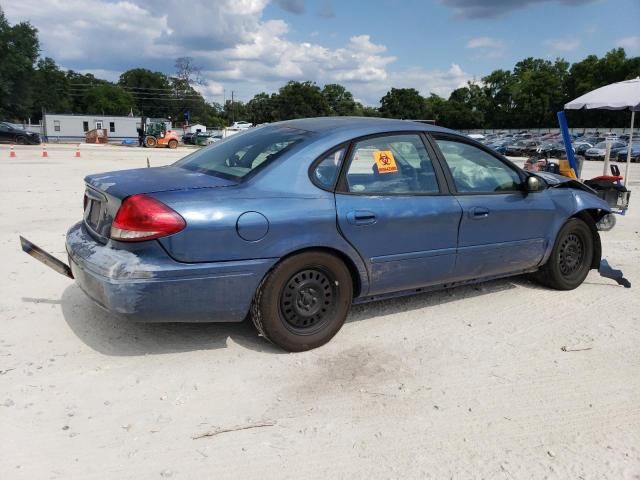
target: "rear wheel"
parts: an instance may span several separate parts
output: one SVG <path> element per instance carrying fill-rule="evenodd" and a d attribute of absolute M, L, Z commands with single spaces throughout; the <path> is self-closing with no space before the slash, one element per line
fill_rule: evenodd
<path fill-rule="evenodd" d="M 594 253 L 594 244 L 591 229 L 583 220 L 576 218 L 570 218 L 558 233 L 553 250 L 546 264 L 535 274 L 535 278 L 539 283 L 558 290 L 571 290 L 577 288 L 585 279 L 591 267 Z"/>
<path fill-rule="evenodd" d="M 252 308 L 252 319 L 259 333 L 272 342 L 285 350 L 293 352 L 309 350 L 327 343 L 340 329 L 344 323 L 352 302 L 353 288 L 352 279 L 348 269 L 339 258 L 324 252 L 307 252 L 286 259 L 276 266 L 266 277 L 258 289 Z"/>
<path fill-rule="evenodd" d="M 153 148 L 156 147 L 157 143 L 157 139 L 153 136 L 148 136 L 145 138 L 144 145 L 149 148 Z"/>
<path fill-rule="evenodd" d="M 174 139 L 173 139 L 168 142 L 169 149 L 176 149 L 178 145 L 178 141 Z"/>
<path fill-rule="evenodd" d="M 22 136 L 18 136 L 17 138 L 16 136 L 16 144 L 23 145 L 25 145 L 27 143 L 26 138 Z"/>

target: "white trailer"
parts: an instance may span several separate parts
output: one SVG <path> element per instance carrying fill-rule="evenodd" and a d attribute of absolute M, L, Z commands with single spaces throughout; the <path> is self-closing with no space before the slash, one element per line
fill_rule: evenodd
<path fill-rule="evenodd" d="M 116 142 L 120 143 L 123 140 L 133 140 L 137 141 L 138 135 L 137 129 L 140 127 L 141 121 L 140 117 L 102 115 L 66 114 L 55 114 L 45 113 L 43 117 L 42 125 L 43 129 L 42 133 L 43 141 L 50 142 L 83 142 L 88 131 L 95 129 L 105 129 L 110 142 Z"/>

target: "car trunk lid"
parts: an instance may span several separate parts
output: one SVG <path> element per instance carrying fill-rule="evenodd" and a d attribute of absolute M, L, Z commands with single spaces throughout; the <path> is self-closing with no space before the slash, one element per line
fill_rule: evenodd
<path fill-rule="evenodd" d="M 84 224 L 97 240 L 103 243 L 108 242 L 112 222 L 123 200 L 130 195 L 139 194 L 147 194 L 170 191 L 236 186 L 237 182 L 219 177 L 191 171 L 179 167 L 167 166 L 169 167 L 147 168 L 109 172 L 100 174 L 89 175 L 85 179 L 86 187 L 84 199 Z"/>

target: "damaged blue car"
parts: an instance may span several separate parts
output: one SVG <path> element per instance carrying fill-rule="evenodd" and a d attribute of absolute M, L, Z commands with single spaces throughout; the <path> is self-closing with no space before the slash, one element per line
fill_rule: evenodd
<path fill-rule="evenodd" d="M 23 249 L 73 279 L 91 299 L 110 312 L 139 321 L 239 322 L 250 316 L 260 334 L 287 351 L 303 351 L 327 343 L 341 328 L 352 304 L 527 273 L 549 288 L 568 290 L 578 287 L 602 259 L 598 228 L 611 212 L 608 205 L 580 182 L 549 173 L 524 171 L 496 152 L 466 136 L 444 128 L 411 121 L 365 118 L 338 117 L 291 120 L 254 128 L 197 151 L 170 166 L 111 172 L 87 176 L 83 219 L 69 230 L 66 238 L 69 266 L 23 239 Z"/>

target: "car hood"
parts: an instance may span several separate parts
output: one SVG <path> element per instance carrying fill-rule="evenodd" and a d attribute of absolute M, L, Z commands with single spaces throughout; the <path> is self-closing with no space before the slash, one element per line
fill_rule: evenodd
<path fill-rule="evenodd" d="M 238 182 L 173 166 L 144 168 L 116 171 L 90 175 L 84 179 L 87 184 L 112 196 L 122 199 L 130 195 L 141 193 L 152 193 L 168 191 L 205 188 L 226 187 L 236 185 Z"/>
<path fill-rule="evenodd" d="M 579 181 L 565 176 L 543 171 L 539 171 L 534 174 L 544 179 L 550 188 L 565 187 L 573 188 L 591 193 L 596 195 L 596 192 L 591 188 Z"/>

